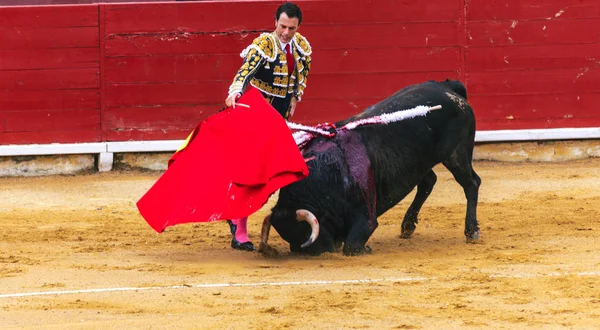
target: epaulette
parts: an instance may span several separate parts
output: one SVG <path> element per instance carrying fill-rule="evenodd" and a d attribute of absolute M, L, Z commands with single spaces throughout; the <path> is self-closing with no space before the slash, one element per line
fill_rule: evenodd
<path fill-rule="evenodd" d="M 262 33 L 259 37 L 255 38 L 251 44 L 242 51 L 240 55 L 242 58 L 246 58 L 251 49 L 256 50 L 259 54 L 262 57 L 269 62 L 274 62 L 276 58 L 277 52 L 274 46 L 276 41 L 275 36 L 271 33 Z"/>
<path fill-rule="evenodd" d="M 310 56 L 312 53 L 312 49 L 307 39 L 300 34 L 296 33 L 294 38 L 294 42 L 297 50 L 304 56 Z"/>

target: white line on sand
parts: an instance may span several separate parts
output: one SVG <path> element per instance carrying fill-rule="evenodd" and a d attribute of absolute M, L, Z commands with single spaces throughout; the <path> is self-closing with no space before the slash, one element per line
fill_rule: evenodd
<path fill-rule="evenodd" d="M 250 287 L 273 286 L 289 286 L 312 285 L 332 285 L 355 284 L 365 284 L 387 282 L 407 282 L 430 281 L 436 280 L 436 277 L 405 277 L 401 278 L 362 279 L 348 280 L 325 280 L 303 281 L 271 282 L 247 283 L 223 283 L 189 284 L 165 286 L 137 287 L 104 288 L 56 291 L 45 291 L 21 293 L 0 294 L 0 298 L 8 298 L 25 297 L 49 295 L 61 295 L 85 293 L 98 293 L 109 292 L 132 291 L 169 290 L 173 289 L 206 288 Z M 499 278 L 511 278 L 515 279 L 541 277 L 574 276 L 600 276 L 600 272 L 594 271 L 571 273 L 567 272 L 535 273 L 507 274 L 493 274 L 489 275 L 490 279 Z"/>

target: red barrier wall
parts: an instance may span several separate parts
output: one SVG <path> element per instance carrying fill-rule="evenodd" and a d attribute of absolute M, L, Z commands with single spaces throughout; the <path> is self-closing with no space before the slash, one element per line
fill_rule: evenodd
<path fill-rule="evenodd" d="M 588 0 L 549 0 L 543 1 L 523 0 L 466 0 L 466 39 L 465 49 L 466 79 L 472 105 L 477 110 L 479 130 L 504 129 L 579 127 L 600 127 L 600 113 L 597 109 L 600 102 L 600 15 L 600 2 Z"/>
<path fill-rule="evenodd" d="M 600 127 L 600 112 L 595 111 L 600 95 L 600 3 L 586 0 L 549 0 L 542 3 L 532 0 L 432 0 L 425 3 L 404 0 L 299 1 L 306 18 L 300 29 L 314 48 L 313 65 L 304 100 L 299 105 L 293 121 L 310 124 L 341 119 L 388 96 L 403 86 L 429 79 L 459 78 L 467 85 L 470 100 L 476 110 L 479 130 L 574 127 Z M 222 107 L 228 85 L 241 62 L 238 54 L 255 36 L 273 29 L 273 11 L 281 1 L 181 2 L 22 7 L 0 7 L 0 144 L 182 139 L 196 123 Z"/>
<path fill-rule="evenodd" d="M 102 137 L 101 126 L 100 101 L 98 5 L 82 5 L 80 6 L 48 7 L 10 7 L 0 8 L 0 144 L 45 143 L 62 142 L 99 141 Z"/>

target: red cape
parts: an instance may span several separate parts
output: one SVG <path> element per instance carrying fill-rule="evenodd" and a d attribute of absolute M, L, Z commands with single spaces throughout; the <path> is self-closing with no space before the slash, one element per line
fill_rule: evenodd
<path fill-rule="evenodd" d="M 251 87 L 237 102 L 250 105 L 250 109 L 238 105 L 235 109 L 229 108 L 210 117 L 196 126 L 184 148 L 175 153 L 169 162 L 169 168 L 137 203 L 141 215 L 153 229 L 160 233 L 167 227 L 182 223 L 215 221 L 249 216 L 262 207 L 276 190 L 304 178 L 308 175 L 308 169 L 285 121 L 277 111 L 268 104 L 259 91 Z"/>

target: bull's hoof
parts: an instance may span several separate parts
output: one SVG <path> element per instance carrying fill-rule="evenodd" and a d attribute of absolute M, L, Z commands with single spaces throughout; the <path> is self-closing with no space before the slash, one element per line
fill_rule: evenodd
<path fill-rule="evenodd" d="M 349 248 L 344 247 L 343 252 L 344 255 L 349 256 L 357 256 L 362 255 L 366 253 L 371 253 L 371 248 L 367 246 L 365 246 L 361 247 Z"/>
<path fill-rule="evenodd" d="M 340 252 L 342 248 L 343 242 L 344 241 L 336 241 L 334 244 L 334 251 L 331 252 Z"/>
<path fill-rule="evenodd" d="M 258 252 L 262 254 L 265 257 L 275 257 L 279 255 L 279 252 L 275 249 L 269 245 L 262 242 L 259 245 Z"/>
<path fill-rule="evenodd" d="M 466 235 L 466 243 L 469 244 L 475 244 L 480 242 L 480 232 L 478 231 Z"/>
<path fill-rule="evenodd" d="M 416 229 L 402 229 L 401 233 L 400 238 L 407 239 L 411 237 L 415 230 Z"/>

